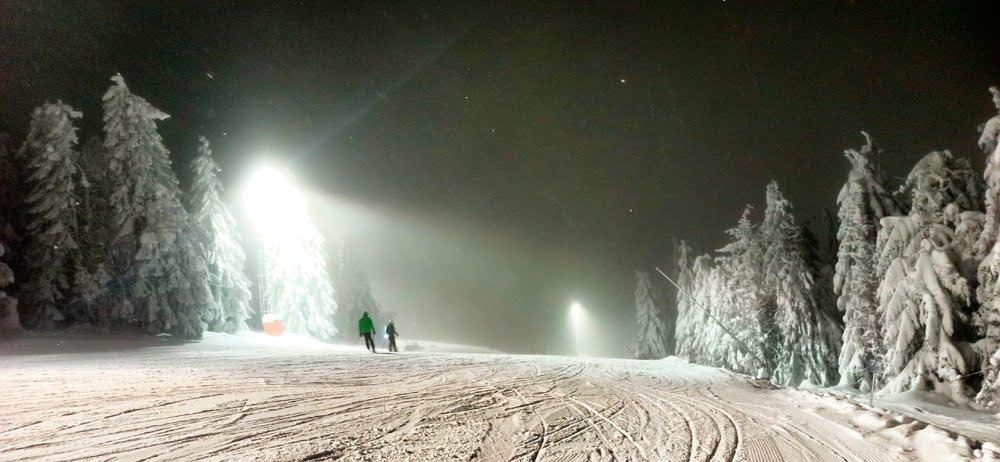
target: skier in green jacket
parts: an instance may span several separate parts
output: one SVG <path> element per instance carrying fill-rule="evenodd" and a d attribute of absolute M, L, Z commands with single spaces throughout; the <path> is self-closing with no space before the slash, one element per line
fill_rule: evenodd
<path fill-rule="evenodd" d="M 359 321 L 359 334 L 365 338 L 366 348 L 367 349 L 374 353 L 375 351 L 375 344 L 373 338 L 375 331 L 374 323 L 366 310 Z"/>

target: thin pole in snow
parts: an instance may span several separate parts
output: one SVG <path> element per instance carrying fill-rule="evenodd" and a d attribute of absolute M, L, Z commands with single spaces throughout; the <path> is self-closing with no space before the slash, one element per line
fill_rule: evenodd
<path fill-rule="evenodd" d="M 681 287 L 661 270 L 657 267 L 654 269 L 665 278 L 696 305 L 711 319 L 720 326 L 723 331 L 732 338 L 749 354 L 756 360 L 758 361 L 761 367 L 766 367 L 766 363 L 741 340 L 732 332 L 707 309 L 697 301 L 694 297 Z"/>

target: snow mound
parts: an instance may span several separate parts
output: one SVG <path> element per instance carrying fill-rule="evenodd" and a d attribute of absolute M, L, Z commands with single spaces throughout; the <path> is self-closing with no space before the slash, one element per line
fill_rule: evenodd
<path fill-rule="evenodd" d="M 1000 460 L 1000 445 L 987 439 L 985 444 L 928 421 L 934 419 L 929 413 L 927 421 L 867 405 L 867 399 L 856 402 L 842 396 L 796 390 L 781 390 L 800 403 L 800 407 L 817 415 L 821 415 L 833 421 L 844 421 L 846 425 L 855 429 L 860 437 L 887 447 L 896 448 L 903 454 L 908 454 L 910 459 L 929 462 L 981 460 L 988 461 Z M 930 401 L 921 401 L 921 393 L 909 392 L 892 395 L 894 399 L 912 404 L 929 405 Z M 966 429 L 962 433 L 977 438 L 976 432 Z M 886 403 L 880 399 L 875 402 L 881 405 Z"/>

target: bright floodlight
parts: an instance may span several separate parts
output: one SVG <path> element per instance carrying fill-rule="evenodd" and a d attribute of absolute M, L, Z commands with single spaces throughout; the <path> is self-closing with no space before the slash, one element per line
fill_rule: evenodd
<path fill-rule="evenodd" d="M 255 226 L 264 238 L 269 238 L 281 235 L 291 226 L 297 226 L 295 218 L 300 216 L 304 208 L 302 196 L 293 184 L 288 174 L 274 166 L 265 165 L 258 168 L 251 175 L 244 192 L 245 205 Z"/>
<path fill-rule="evenodd" d="M 577 302 L 573 302 L 570 308 L 570 316 L 572 321 L 578 324 L 582 318 L 583 313 L 582 310 L 582 306 Z"/>

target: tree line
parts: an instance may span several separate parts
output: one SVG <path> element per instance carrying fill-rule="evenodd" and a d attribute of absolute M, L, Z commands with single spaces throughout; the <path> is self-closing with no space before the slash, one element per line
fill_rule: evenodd
<path fill-rule="evenodd" d="M 810 230 L 796 222 L 791 204 L 774 181 L 767 186 L 763 218 L 757 223 L 749 205 L 735 227 L 727 231 L 729 242 L 715 252 L 697 256 L 686 242 L 675 245 L 676 322 L 667 322 L 648 299 L 650 279 L 640 272 L 635 304 L 640 333 L 635 352 L 637 357 L 661 357 L 673 353 L 694 362 L 765 377 L 782 386 L 839 386 L 862 390 L 933 391 L 947 395 L 957 402 L 993 407 L 1000 405 L 1000 191 L 1000 115 L 995 115 L 980 127 L 979 146 L 987 156 L 985 172 L 974 171 L 970 162 L 946 150 L 931 152 L 919 160 L 902 182 L 889 179 L 878 165 L 883 152 L 867 132 L 865 145 L 843 152 L 850 166 L 837 199 L 838 212 L 831 220 L 831 242 L 820 242 Z M 991 87 L 994 105 L 1000 113 L 1000 89 Z"/>
<path fill-rule="evenodd" d="M 132 92 L 119 74 L 103 97 L 103 134 L 80 145 L 75 123 L 83 114 L 64 102 L 45 103 L 34 110 L 23 144 L 16 150 L 10 147 L 10 137 L 0 133 L 0 333 L 9 334 L 25 329 L 47 329 L 81 323 L 94 324 L 109 332 L 124 328 L 139 328 L 149 333 L 198 338 L 205 330 L 232 333 L 243 331 L 262 313 L 254 313 L 252 286 L 247 271 L 247 256 L 238 224 L 225 199 L 219 168 L 206 137 L 200 137 L 197 155 L 191 164 L 191 190 L 183 192 L 157 126 L 170 116 Z M 338 338 L 336 326 L 349 323 L 345 316 L 380 310 L 360 261 L 344 240 L 331 276 L 325 267 L 324 238 L 316 230 L 294 252 L 316 255 L 307 269 L 295 269 L 294 279 L 284 275 L 281 254 L 270 260 L 277 280 L 265 282 L 270 290 L 280 294 L 274 310 L 288 319 L 289 329 L 327 340 Z M 315 294 L 288 288 L 325 285 L 331 288 L 314 304 Z"/>

